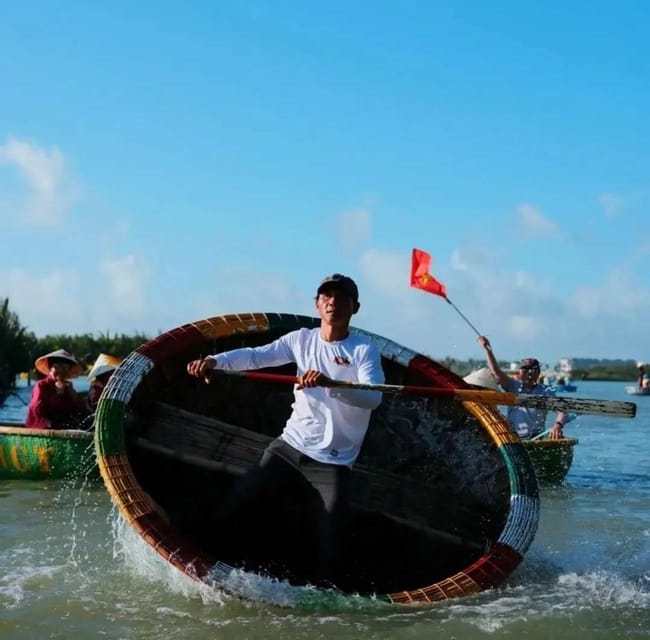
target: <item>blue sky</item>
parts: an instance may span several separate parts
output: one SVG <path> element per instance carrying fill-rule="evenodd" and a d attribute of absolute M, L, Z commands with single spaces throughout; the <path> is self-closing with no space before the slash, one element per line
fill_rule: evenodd
<path fill-rule="evenodd" d="M 444 299 L 409 288 L 410 251 L 416 246 L 433 254 L 433 275 L 446 284 L 449 298 L 490 339 L 498 356 L 508 360 L 534 355 L 551 362 L 563 356 L 650 359 L 650 5 L 644 2 L 294 2 L 88 3 L 64 1 L 8 4 L 0 22 L 0 294 L 34 333 L 143 332 L 153 335 L 191 321 L 227 313 L 267 311 L 312 314 L 316 284 L 326 274 L 340 270 L 358 280 L 362 306 L 353 323 L 435 357 L 483 357 L 474 333 Z"/>

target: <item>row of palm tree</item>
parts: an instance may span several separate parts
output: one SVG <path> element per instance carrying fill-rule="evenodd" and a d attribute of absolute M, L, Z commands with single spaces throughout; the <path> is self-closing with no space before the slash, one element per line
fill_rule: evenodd
<path fill-rule="evenodd" d="M 0 298 L 0 389 L 14 388 L 17 375 L 23 372 L 33 372 L 35 358 L 63 347 L 76 355 L 81 362 L 90 366 L 101 352 L 121 357 L 126 356 L 150 338 L 138 332 L 134 335 L 102 333 L 95 335 L 89 333 L 78 335 L 50 335 L 40 338 L 21 324 L 19 316 L 9 308 L 9 298 Z"/>

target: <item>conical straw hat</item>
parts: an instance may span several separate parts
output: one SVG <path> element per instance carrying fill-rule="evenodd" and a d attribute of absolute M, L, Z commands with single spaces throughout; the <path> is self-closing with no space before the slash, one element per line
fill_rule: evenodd
<path fill-rule="evenodd" d="M 49 373 L 48 358 L 58 358 L 70 361 L 71 365 L 68 376 L 70 379 L 79 376 L 82 372 L 82 365 L 77 360 L 73 354 L 64 349 L 60 349 L 44 355 L 36 359 L 35 364 L 35 368 L 41 373 L 47 376 Z"/>
<path fill-rule="evenodd" d="M 116 369 L 122 361 L 122 359 L 108 354 L 101 353 L 96 360 L 93 366 L 87 376 L 90 379 Z"/>
<path fill-rule="evenodd" d="M 467 383 L 495 390 L 498 390 L 498 384 L 496 379 L 488 367 L 484 367 L 474 371 L 463 378 Z"/>

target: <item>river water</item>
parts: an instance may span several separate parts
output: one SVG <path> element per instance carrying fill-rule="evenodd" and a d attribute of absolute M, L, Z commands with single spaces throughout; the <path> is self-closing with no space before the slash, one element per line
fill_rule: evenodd
<path fill-rule="evenodd" d="M 576 397 L 634 401 L 639 405 L 636 419 L 580 416 L 566 428 L 567 435 L 580 438 L 565 486 L 543 489 L 540 525 L 535 541 L 517 570 L 500 589 L 417 609 L 380 604 L 305 611 L 241 601 L 197 584 L 166 565 L 119 517 L 100 481 L 0 481 L 0 639 L 171 639 L 330 638 L 472 640 L 482 638 L 507 638 L 604 640 L 650 638 L 650 397 L 628 397 L 621 382 L 579 382 Z M 30 390 L 21 389 L 20 398 L 10 397 L 0 411 L 0 421 L 22 420 Z"/>

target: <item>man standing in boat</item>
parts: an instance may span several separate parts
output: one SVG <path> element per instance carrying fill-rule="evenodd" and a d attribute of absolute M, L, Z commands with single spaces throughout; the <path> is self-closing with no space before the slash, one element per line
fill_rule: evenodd
<path fill-rule="evenodd" d="M 268 445 L 257 467 L 236 484 L 225 508 L 240 509 L 270 490 L 276 492 L 293 483 L 300 482 L 309 497 L 309 508 L 318 532 L 318 573 L 322 584 L 333 584 L 339 572 L 341 538 L 347 510 L 351 468 L 357 458 L 367 430 L 371 413 L 382 401 L 382 392 L 335 388 L 331 386 L 331 379 L 381 385 L 384 381 L 380 352 L 366 337 L 349 333 L 350 317 L 360 309 L 358 287 L 350 277 L 336 273 L 325 278 L 318 286 L 315 303 L 321 321 L 319 329 L 298 329 L 260 347 L 235 349 L 190 362 L 186 368 L 191 375 L 201 378 L 206 377 L 211 369 L 236 370 L 241 371 L 296 363 L 297 379 L 292 410 L 281 435 Z"/>
<path fill-rule="evenodd" d="M 540 362 L 534 358 L 526 358 L 521 361 L 519 368 L 519 378 L 511 377 L 505 374 L 499 366 L 487 336 L 481 336 L 477 339 L 485 351 L 488 365 L 500 386 L 506 391 L 517 393 L 525 393 L 541 395 L 555 395 L 554 391 L 549 387 L 538 382 L 540 374 Z M 517 406 L 510 406 L 507 412 L 507 418 L 522 439 L 528 439 L 545 432 L 545 426 L 547 411 Z M 568 416 L 563 412 L 558 412 L 555 423 L 549 433 L 550 439 L 563 439 L 563 426 L 568 420 Z"/>

